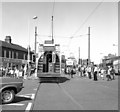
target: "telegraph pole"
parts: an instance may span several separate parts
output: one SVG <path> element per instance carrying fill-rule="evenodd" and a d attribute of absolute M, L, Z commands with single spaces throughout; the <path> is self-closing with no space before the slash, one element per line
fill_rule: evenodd
<path fill-rule="evenodd" d="M 90 27 L 88 27 L 88 65 L 90 65 Z"/>
<path fill-rule="evenodd" d="M 53 34 L 53 15 L 52 18 L 52 45 L 54 43 Z"/>
<path fill-rule="evenodd" d="M 36 68 L 35 73 L 35 78 L 37 78 L 37 67 L 36 54 L 37 54 L 36 51 L 37 37 L 37 26 L 35 26 L 35 52 L 34 50 L 35 58 L 35 70 Z"/>

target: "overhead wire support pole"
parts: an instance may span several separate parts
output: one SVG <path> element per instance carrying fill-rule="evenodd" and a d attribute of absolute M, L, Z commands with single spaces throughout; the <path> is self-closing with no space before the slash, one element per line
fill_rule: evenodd
<path fill-rule="evenodd" d="M 90 65 L 90 27 L 88 27 L 88 65 Z"/>
<path fill-rule="evenodd" d="M 52 18 L 52 45 L 54 43 L 53 34 L 53 15 Z"/>
<path fill-rule="evenodd" d="M 81 64 L 80 59 L 80 46 L 79 48 L 79 57 L 78 64 Z"/>
<path fill-rule="evenodd" d="M 37 26 L 35 26 L 35 56 L 36 54 L 36 49 L 37 37 Z"/>
<path fill-rule="evenodd" d="M 55 0 L 54 0 L 53 4 L 52 15 L 52 45 L 54 43 L 53 34 L 53 20 L 54 10 L 55 4 Z"/>

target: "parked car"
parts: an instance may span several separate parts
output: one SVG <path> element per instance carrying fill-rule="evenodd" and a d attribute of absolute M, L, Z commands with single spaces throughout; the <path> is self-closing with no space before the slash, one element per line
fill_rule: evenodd
<path fill-rule="evenodd" d="M 3 104 L 7 103 L 11 103 L 14 99 L 16 94 L 22 90 L 23 86 L 23 79 L 19 79 L 10 77 L 0 77 L 0 97 L 1 95 L 0 99 L 0 103 L 4 103 Z"/>

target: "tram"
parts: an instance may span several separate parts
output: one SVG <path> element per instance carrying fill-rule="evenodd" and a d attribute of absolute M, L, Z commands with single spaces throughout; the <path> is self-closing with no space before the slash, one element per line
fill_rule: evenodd
<path fill-rule="evenodd" d="M 37 77 L 39 77 L 40 81 L 44 80 L 48 80 L 57 79 L 58 82 L 58 77 L 60 77 L 61 71 L 61 65 L 60 52 L 60 48 L 59 50 L 60 45 L 59 44 L 55 44 L 51 41 L 53 40 L 47 40 L 43 43 L 45 44 L 40 44 L 39 49 L 39 56 L 37 66 Z"/>

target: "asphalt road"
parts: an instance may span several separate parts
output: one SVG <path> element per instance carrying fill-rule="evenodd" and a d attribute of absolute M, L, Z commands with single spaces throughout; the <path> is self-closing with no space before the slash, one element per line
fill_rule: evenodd
<path fill-rule="evenodd" d="M 68 78 L 61 78 L 59 83 L 54 82 L 50 82 L 46 83 L 46 82 L 40 84 L 39 81 L 40 80 L 25 80 L 24 83 L 24 89 L 18 94 L 17 95 L 15 100 L 13 103 L 9 104 L 2 105 L 2 109 L 5 110 L 27 110 L 27 112 L 31 110 L 117 110 L 118 108 L 118 81 L 117 77 L 116 80 L 108 81 L 99 79 L 98 81 L 93 81 L 92 79 L 84 78 L 80 78 L 77 76 L 69 80 L 69 76 Z"/>
<path fill-rule="evenodd" d="M 36 99 L 34 105 L 33 110 L 117 110 L 118 108 L 118 81 L 117 79 L 112 81 L 101 80 L 97 81 L 96 82 L 87 78 L 82 78 L 74 77 L 74 78 L 58 84 L 56 83 L 42 83 L 39 87 L 38 93 L 36 95 Z"/>

